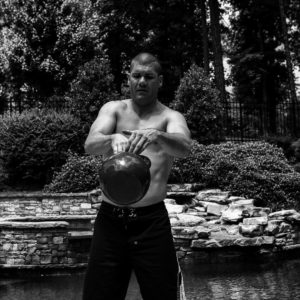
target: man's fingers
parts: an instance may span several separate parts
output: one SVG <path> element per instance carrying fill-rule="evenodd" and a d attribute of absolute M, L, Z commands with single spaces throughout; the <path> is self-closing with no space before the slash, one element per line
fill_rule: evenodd
<path fill-rule="evenodd" d="M 148 139 L 146 137 L 142 136 L 140 138 L 135 145 L 134 149 L 133 150 L 134 153 L 141 153 L 143 151 L 145 143 L 147 143 Z"/>
<path fill-rule="evenodd" d="M 130 135 L 134 132 L 133 131 L 127 130 L 123 130 L 122 133 L 126 135 Z"/>

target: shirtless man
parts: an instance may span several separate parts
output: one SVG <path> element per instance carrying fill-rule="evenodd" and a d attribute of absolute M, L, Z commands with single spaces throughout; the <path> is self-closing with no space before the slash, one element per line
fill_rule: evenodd
<path fill-rule="evenodd" d="M 161 65 L 155 57 L 148 53 L 141 53 L 132 60 L 128 82 L 131 94 L 131 99 L 108 102 L 101 109 L 97 118 L 93 124 L 85 144 L 86 153 L 108 157 L 117 152 L 126 151 L 144 155 L 151 159 L 151 181 L 149 189 L 143 199 L 127 207 L 118 207 L 105 196 L 96 220 L 89 264 L 85 280 L 83 300 L 101 299 L 106 300 L 120 300 L 125 298 L 131 271 L 134 270 L 144 300 L 175 300 L 177 296 L 177 279 L 178 268 L 168 215 L 163 201 L 166 196 L 166 186 L 174 157 L 184 157 L 189 153 L 191 144 L 190 133 L 184 118 L 180 113 L 170 109 L 158 101 L 157 97 L 158 91 L 162 84 Z"/>

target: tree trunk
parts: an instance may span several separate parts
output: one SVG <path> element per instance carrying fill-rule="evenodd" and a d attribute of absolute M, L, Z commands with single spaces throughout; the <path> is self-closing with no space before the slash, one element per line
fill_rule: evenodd
<path fill-rule="evenodd" d="M 215 79 L 217 87 L 220 92 L 220 96 L 221 100 L 224 105 L 226 104 L 226 100 L 225 81 L 224 74 L 223 59 L 221 41 L 220 29 L 219 18 L 220 13 L 219 8 L 219 4 L 218 0 L 209 0 L 210 15 L 211 21 L 211 32 L 214 56 L 214 63 Z"/>
<path fill-rule="evenodd" d="M 205 73 L 208 77 L 209 73 L 209 55 L 208 36 L 208 31 L 206 17 L 206 0 L 200 0 L 201 21 L 202 38 L 203 56 L 203 64 Z"/>
<path fill-rule="evenodd" d="M 290 94 L 292 105 L 292 132 L 295 136 L 296 134 L 296 104 L 297 100 L 295 84 L 293 70 L 291 55 L 288 40 L 288 34 L 286 20 L 286 16 L 285 16 L 283 0 L 278 0 L 279 2 L 279 7 L 281 20 L 282 32 L 283 37 L 286 60 L 288 74 L 289 84 Z"/>

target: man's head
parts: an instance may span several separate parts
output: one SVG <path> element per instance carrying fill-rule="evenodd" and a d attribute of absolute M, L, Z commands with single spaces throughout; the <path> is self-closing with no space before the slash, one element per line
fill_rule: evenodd
<path fill-rule="evenodd" d="M 128 78 L 128 82 L 130 89 L 132 99 L 137 105 L 142 106 L 147 106 L 152 104 L 156 102 L 157 98 L 158 89 L 162 86 L 162 77 L 161 73 L 162 69 L 160 63 L 156 57 L 149 53 L 140 53 L 131 61 L 130 72 Z"/>

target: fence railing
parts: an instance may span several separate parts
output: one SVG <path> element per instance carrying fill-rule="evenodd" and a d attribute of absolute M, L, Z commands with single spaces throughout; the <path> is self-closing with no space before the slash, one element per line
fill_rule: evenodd
<path fill-rule="evenodd" d="M 281 103 L 271 107 L 264 104 L 249 103 L 229 102 L 226 108 L 226 134 L 227 140 L 236 141 L 247 141 L 263 139 L 267 136 L 289 136 L 300 137 L 300 102 L 293 104 L 291 102 Z"/>

